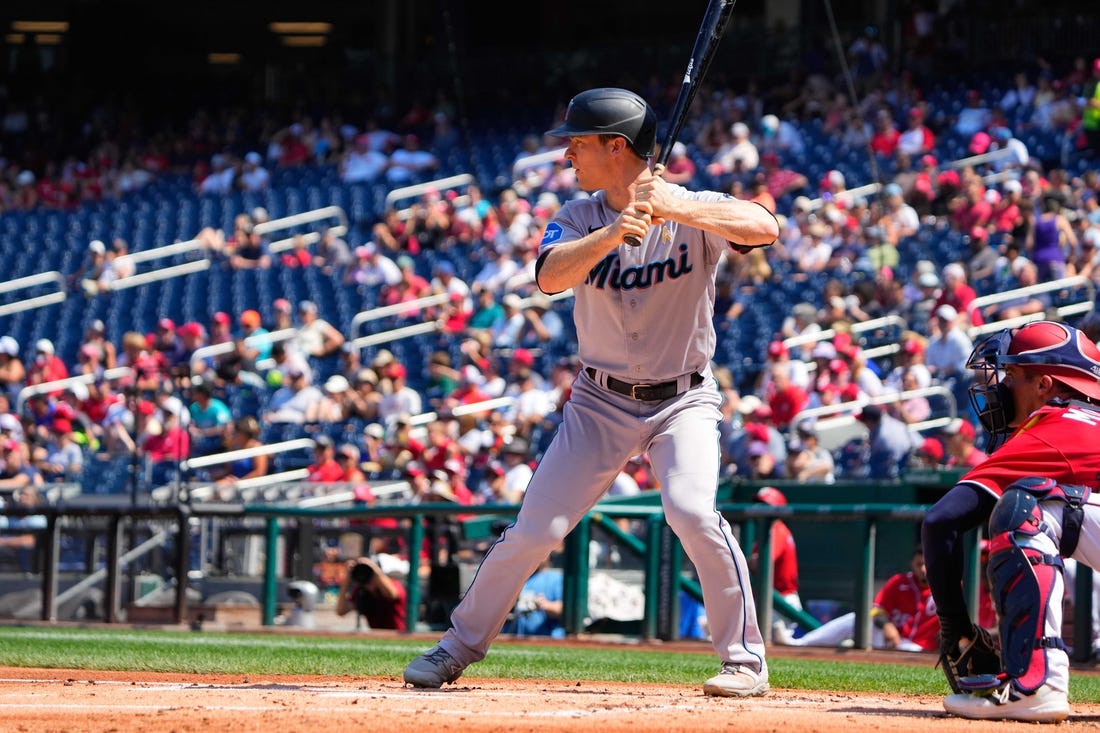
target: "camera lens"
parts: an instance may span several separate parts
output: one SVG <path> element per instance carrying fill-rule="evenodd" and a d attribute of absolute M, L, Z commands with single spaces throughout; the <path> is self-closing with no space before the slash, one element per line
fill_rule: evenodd
<path fill-rule="evenodd" d="M 354 582 L 361 585 L 370 581 L 374 575 L 374 570 L 369 566 L 360 562 L 351 569 L 351 577 Z"/>

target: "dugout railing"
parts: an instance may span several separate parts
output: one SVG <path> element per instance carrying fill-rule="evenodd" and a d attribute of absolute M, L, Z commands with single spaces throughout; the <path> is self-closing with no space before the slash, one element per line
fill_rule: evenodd
<path fill-rule="evenodd" d="M 75 527 L 102 536 L 106 549 L 97 567 L 66 575 L 70 585 L 102 580 L 105 601 L 104 618 L 109 623 L 123 622 L 122 590 L 138 556 L 135 529 L 144 529 L 141 542 L 169 536 L 174 549 L 170 556 L 175 593 L 169 623 L 189 623 L 193 610 L 188 598 L 193 523 L 206 519 L 243 525 L 263 543 L 260 622 L 274 626 L 280 588 L 311 568 L 309 540 L 315 527 L 325 523 L 386 517 L 404 521 L 407 547 L 421 547 L 430 520 L 462 513 L 472 528 L 487 526 L 493 519 L 509 521 L 519 507 L 512 505 L 459 506 L 451 504 L 311 508 L 216 502 L 166 505 L 136 504 L 120 500 L 86 505 L 57 504 L 34 511 L 47 517 L 47 526 L 39 536 L 41 621 L 58 621 L 60 538 Z M 870 608 L 877 581 L 898 569 L 898 558 L 906 556 L 929 502 L 851 501 L 859 485 L 782 487 L 792 500 L 787 507 L 775 507 L 744 500 L 755 492 L 755 485 L 748 481 L 726 488 L 718 508 L 735 527 L 746 554 L 758 538 L 762 563 L 752 578 L 761 626 L 767 636 L 778 606 L 771 591 L 770 526 L 776 519 L 788 523 L 799 542 L 800 560 L 828 554 L 836 567 L 847 568 L 847 578 L 833 577 L 855 591 L 850 603 L 857 616 L 855 646 L 870 647 Z M 595 530 L 607 531 L 615 519 L 626 518 L 643 522 L 645 530 L 634 537 L 633 548 L 644 560 L 643 585 L 645 608 L 639 634 L 644 639 L 678 639 L 678 595 L 681 590 L 698 597 L 698 583 L 681 571 L 682 549 L 666 524 L 655 494 L 630 501 L 603 501 L 588 513 L 564 542 L 564 624 L 568 633 L 584 633 L 589 575 L 589 542 Z M 1077 576 L 1073 648 L 1086 655 L 1090 652 L 1091 574 L 1083 567 Z M 878 497 L 920 498 L 942 493 L 944 476 L 931 476 L 921 481 L 874 485 Z M 420 614 L 423 596 L 420 553 L 410 553 L 407 583 L 410 630 L 422 629 Z M 978 536 L 972 532 L 967 543 L 966 581 L 975 610 L 980 579 Z M 2 513 L 11 517 L 29 513 L 9 506 Z M 813 531 L 833 541 L 810 540 Z M 624 546 L 630 543 L 626 536 L 616 537 Z M 812 563 L 802 566 L 815 574 Z"/>

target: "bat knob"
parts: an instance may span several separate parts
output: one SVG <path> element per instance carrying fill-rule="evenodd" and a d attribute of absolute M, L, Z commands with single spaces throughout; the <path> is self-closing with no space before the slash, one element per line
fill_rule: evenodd
<path fill-rule="evenodd" d="M 624 243 L 630 246 L 636 247 L 641 245 L 641 240 L 637 236 L 633 235 L 627 235 L 624 239 Z"/>

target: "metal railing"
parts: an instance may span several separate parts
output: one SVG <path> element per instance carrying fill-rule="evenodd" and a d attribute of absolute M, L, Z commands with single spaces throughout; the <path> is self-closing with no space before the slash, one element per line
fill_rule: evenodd
<path fill-rule="evenodd" d="M 385 197 L 384 204 L 386 209 L 393 209 L 395 202 L 418 197 L 429 191 L 435 190 L 440 191 L 459 188 L 477 183 L 474 175 L 468 174 L 460 174 L 431 181 L 399 188 L 391 190 Z"/>
<path fill-rule="evenodd" d="M 1072 276 L 1020 288 L 976 297 L 968 304 L 966 310 L 969 317 L 986 306 L 1014 300 L 1023 297 L 1062 290 L 1073 290 L 1081 288 L 1085 289 L 1085 296 L 1079 301 L 1052 308 L 1059 319 L 1093 312 L 1095 305 L 1095 285 L 1090 278 L 1082 276 Z M 1050 317 L 1049 308 L 1043 311 L 970 327 L 967 332 L 971 339 L 1006 328 L 1014 328 L 1030 322 Z"/>
<path fill-rule="evenodd" d="M 328 219 L 334 219 L 338 222 L 327 229 L 337 236 L 344 236 L 348 231 L 346 214 L 340 206 L 326 206 L 318 209 L 267 221 L 255 226 L 254 231 L 258 234 L 263 235 L 272 232 L 321 221 Z M 271 253 L 276 254 L 294 247 L 295 236 L 269 242 L 268 248 Z M 322 236 L 319 232 L 308 232 L 301 235 L 308 245 L 318 242 Z"/>
<path fill-rule="evenodd" d="M 0 317 L 65 301 L 68 297 L 66 280 L 59 271 L 49 271 L 0 283 L 0 294 L 18 291 L 52 283 L 58 285 L 58 291 L 17 301 L 0 306 Z"/>
<path fill-rule="evenodd" d="M 90 384 L 96 381 L 98 375 L 90 374 L 83 374 L 75 376 L 27 386 L 20 390 L 16 397 L 15 412 L 19 414 L 22 410 L 26 400 L 35 395 L 46 394 L 66 390 L 76 384 Z M 102 378 L 110 382 L 130 376 L 134 372 L 128 365 L 107 370 L 102 374 Z"/>
<path fill-rule="evenodd" d="M 195 349 L 191 357 L 191 366 L 208 358 L 214 357 L 233 352 L 236 347 L 232 340 Z M 264 334 L 246 337 L 244 341 L 246 345 L 253 346 L 257 344 L 268 342 L 272 344 L 294 338 L 297 333 L 297 328 L 287 328 Z M 265 359 L 257 362 L 256 366 L 258 370 L 269 369 L 273 360 Z"/>

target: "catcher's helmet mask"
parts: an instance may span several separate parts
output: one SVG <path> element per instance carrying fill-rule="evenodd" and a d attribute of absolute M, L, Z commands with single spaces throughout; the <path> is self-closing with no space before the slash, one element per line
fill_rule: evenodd
<path fill-rule="evenodd" d="M 620 88 L 596 88 L 577 94 L 569 103 L 564 122 L 556 128 L 548 131 L 548 135 L 567 138 L 576 136 L 605 134 L 622 136 L 629 142 L 632 149 L 643 159 L 653 155 L 656 140 L 657 124 L 656 114 L 647 102 L 635 93 Z"/>
<path fill-rule="evenodd" d="M 1002 368 L 1012 364 L 1047 375 L 1078 393 L 1089 402 L 1100 403 L 1100 349 L 1077 328 L 1050 321 L 1035 321 L 1016 330 L 1006 329 L 991 335 L 977 344 L 968 360 L 967 367 L 975 372 L 975 379 L 969 388 L 970 403 L 985 430 L 990 433 L 997 445 L 1012 432 L 1010 425 L 1015 416 L 1015 404 L 1011 391 L 1002 381 Z"/>

